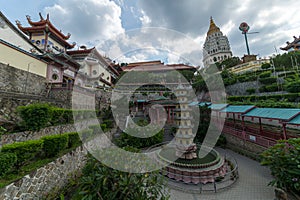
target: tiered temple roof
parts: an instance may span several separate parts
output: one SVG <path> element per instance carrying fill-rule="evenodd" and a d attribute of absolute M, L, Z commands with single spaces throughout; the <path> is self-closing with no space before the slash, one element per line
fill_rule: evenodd
<path fill-rule="evenodd" d="M 75 43 L 71 44 L 66 41 L 67 40 L 70 38 L 71 34 L 69 33 L 66 35 L 64 34 L 56 28 L 55 27 L 50 21 L 49 16 L 49 14 L 47 14 L 47 18 L 45 20 L 42 16 L 41 13 L 39 13 L 40 17 L 40 21 L 36 22 L 31 21 L 31 17 L 28 15 L 26 16 L 28 23 L 32 26 L 30 27 L 23 27 L 20 22 L 21 21 L 16 21 L 16 23 L 19 29 L 24 33 L 30 37 L 30 40 L 33 33 L 37 33 L 42 32 L 51 33 L 51 35 L 57 39 L 59 43 L 63 44 L 67 49 L 71 49 L 77 44 Z"/>
<path fill-rule="evenodd" d="M 141 62 L 131 63 L 127 65 L 121 67 L 122 69 L 122 71 L 132 71 L 130 70 L 137 71 L 159 71 L 178 70 L 194 70 L 198 69 L 196 67 L 183 64 L 172 64 L 166 65 L 162 62 L 158 60 L 156 61 L 151 61 Z"/>

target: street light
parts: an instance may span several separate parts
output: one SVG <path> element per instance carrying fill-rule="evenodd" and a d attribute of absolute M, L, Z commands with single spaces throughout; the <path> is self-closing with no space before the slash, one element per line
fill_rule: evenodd
<path fill-rule="evenodd" d="M 249 33 L 248 30 L 249 32 L 250 27 L 246 22 L 242 22 L 239 27 L 239 30 L 241 30 L 245 37 L 246 46 L 248 55 L 250 55 L 250 52 L 248 43 L 247 34 L 251 34 L 260 33 L 258 32 L 253 32 Z"/>
<path fill-rule="evenodd" d="M 30 66 L 33 62 L 29 62 L 31 63 L 28 63 L 27 68 L 27 72 L 26 76 L 25 83 L 24 93 L 26 93 L 27 87 L 27 83 L 29 74 Z"/>

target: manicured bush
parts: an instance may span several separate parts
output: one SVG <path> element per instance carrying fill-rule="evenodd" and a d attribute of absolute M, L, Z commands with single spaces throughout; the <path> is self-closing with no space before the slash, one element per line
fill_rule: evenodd
<path fill-rule="evenodd" d="M 72 110 L 68 109 L 59 108 L 55 107 L 51 107 L 52 111 L 51 124 L 54 125 L 65 124 L 69 123 L 73 123 L 73 114 Z"/>
<path fill-rule="evenodd" d="M 287 91 L 293 93 L 300 92 L 300 80 L 299 80 L 292 82 L 287 85 L 286 88 Z"/>
<path fill-rule="evenodd" d="M 42 138 L 43 144 L 43 149 L 46 157 L 53 157 L 59 154 L 59 152 L 67 148 L 68 146 L 68 135 L 66 134 L 62 134 L 64 135 L 56 135 L 46 136 Z"/>
<path fill-rule="evenodd" d="M 255 93 L 256 89 L 254 88 L 250 88 L 245 91 L 250 94 L 251 94 Z"/>
<path fill-rule="evenodd" d="M 22 123 L 26 129 L 26 130 L 30 130 L 35 131 L 45 127 L 49 125 L 49 121 L 51 120 L 52 116 L 52 110 L 50 105 L 48 104 L 34 103 L 36 104 L 31 104 L 27 106 L 19 106 L 17 109 L 17 111 L 22 119 Z"/>
<path fill-rule="evenodd" d="M 71 133 L 66 133 L 68 136 L 68 140 L 69 138 L 68 143 L 68 148 L 80 146 L 78 145 L 81 145 L 81 140 L 77 132 L 69 132 Z"/>
<path fill-rule="evenodd" d="M 15 153 L 0 153 L 0 177 L 1 177 L 9 172 L 13 167 L 16 163 L 17 161 L 17 157 Z"/>
<path fill-rule="evenodd" d="M 277 77 L 270 77 L 266 78 L 260 78 L 259 81 L 260 82 L 263 84 L 271 84 L 277 82 Z"/>
<path fill-rule="evenodd" d="M 36 157 L 40 157 L 40 156 L 42 152 L 43 143 L 42 140 L 34 140 L 30 141 L 22 142 L 17 142 L 12 144 L 4 145 L 1 150 L 1 152 L 9 153 L 13 153 L 16 154 L 17 158 L 17 166 L 21 166 L 22 165 L 27 161 L 32 159 Z"/>
<path fill-rule="evenodd" d="M 272 72 L 271 71 L 267 71 L 262 73 L 259 75 L 259 78 L 265 78 L 270 77 Z"/>

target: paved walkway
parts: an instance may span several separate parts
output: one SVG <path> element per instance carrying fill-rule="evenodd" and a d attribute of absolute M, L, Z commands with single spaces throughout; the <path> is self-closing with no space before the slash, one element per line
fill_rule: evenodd
<path fill-rule="evenodd" d="M 230 150 L 225 150 L 234 157 L 237 161 L 239 168 L 239 179 L 231 187 L 217 192 L 218 193 L 209 192 L 205 192 L 201 194 L 197 194 L 187 193 L 171 189 L 170 192 L 171 200 L 274 200 L 275 196 L 274 194 L 274 190 L 271 186 L 267 186 L 272 179 L 272 177 L 268 168 L 261 165 L 257 162 L 248 158 L 238 154 Z M 218 149 L 221 153 L 225 151 L 222 149 Z M 183 187 L 188 187 L 188 186 L 183 184 Z"/>

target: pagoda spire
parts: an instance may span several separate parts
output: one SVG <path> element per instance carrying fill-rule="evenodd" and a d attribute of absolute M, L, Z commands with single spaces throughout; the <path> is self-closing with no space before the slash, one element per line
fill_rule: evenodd
<path fill-rule="evenodd" d="M 208 36 L 214 33 L 219 32 L 220 32 L 220 28 L 217 26 L 216 25 L 211 15 L 210 20 L 210 24 L 209 29 L 207 33 L 207 37 Z"/>

